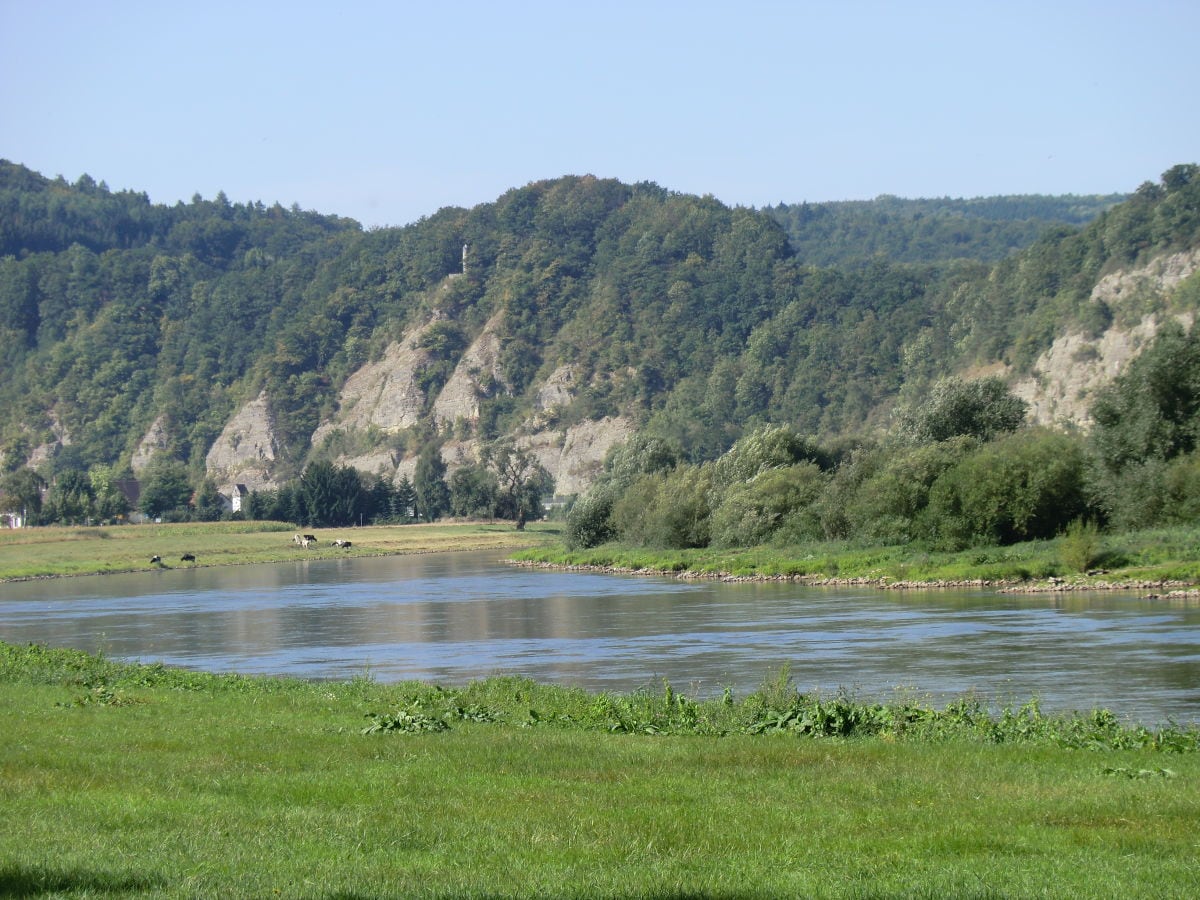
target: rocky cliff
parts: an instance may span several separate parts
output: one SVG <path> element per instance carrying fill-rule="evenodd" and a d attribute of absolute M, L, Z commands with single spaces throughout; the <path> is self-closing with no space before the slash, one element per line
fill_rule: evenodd
<path fill-rule="evenodd" d="M 361 367 L 348 378 L 338 396 L 337 411 L 314 431 L 311 447 L 321 449 L 335 437 L 347 445 L 371 448 L 335 454 L 335 462 L 394 481 L 414 475 L 417 456 L 391 446 L 385 438 L 421 424 L 428 407 L 432 423 L 446 434 L 465 425 L 467 435 L 445 440 L 440 451 L 449 471 L 479 461 L 481 442 L 470 436 L 479 419 L 481 397 L 508 390 L 499 367 L 499 313 L 488 322 L 463 353 L 450 377 L 431 402 L 421 387 L 421 373 L 432 357 L 420 344 L 435 320 L 412 327 L 386 349 L 382 357 Z M 519 446 L 533 453 L 555 480 L 555 493 L 567 495 L 585 491 L 601 470 L 607 451 L 633 434 L 634 422 L 626 417 L 606 417 L 556 429 L 549 426 L 561 408 L 573 400 L 576 375 L 570 366 L 561 366 L 533 389 L 532 414 L 515 438 Z M 251 490 L 275 490 L 279 448 L 268 397 L 261 395 L 236 412 L 207 456 L 207 471 L 226 494 L 235 483 L 246 484 Z M 166 438 L 160 420 L 147 432 L 136 459 L 145 461 Z"/>
<path fill-rule="evenodd" d="M 275 477 L 279 450 L 279 444 L 268 398 L 264 392 L 237 411 L 226 425 L 208 453 L 206 459 L 207 475 L 216 482 L 223 493 L 229 494 L 232 484 L 244 484 L 251 490 L 271 490 L 278 487 Z"/>
<path fill-rule="evenodd" d="M 417 425 L 421 420 L 426 398 L 419 381 L 420 373 L 430 359 L 430 353 L 420 346 L 421 339 L 433 323 L 429 322 L 406 332 L 402 338 L 388 346 L 382 358 L 362 367 L 348 378 L 340 393 L 338 410 L 332 418 L 318 427 L 312 438 L 313 446 L 319 446 L 335 430 L 355 431 L 375 427 L 386 435 Z"/>
<path fill-rule="evenodd" d="M 1062 335 L 1036 360 L 1031 376 L 1013 382 L 1013 392 L 1030 404 L 1029 420 L 1038 424 L 1087 428 L 1091 424 L 1088 411 L 1097 390 L 1111 382 L 1150 341 L 1169 317 L 1190 325 L 1194 317 L 1191 311 L 1172 311 L 1169 295 L 1200 268 L 1200 249 L 1157 257 L 1142 267 L 1113 273 L 1101 279 L 1091 293 L 1090 302 L 1103 305 L 1111 312 L 1113 324 L 1098 334 L 1090 336 L 1079 332 Z"/>

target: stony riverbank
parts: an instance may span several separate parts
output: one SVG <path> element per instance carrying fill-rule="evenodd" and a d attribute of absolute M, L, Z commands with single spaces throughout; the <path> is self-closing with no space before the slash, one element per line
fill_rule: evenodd
<path fill-rule="evenodd" d="M 604 574 L 656 577 L 671 577 L 686 580 L 717 580 L 725 582 L 780 582 L 801 584 L 814 587 L 870 587 L 882 590 L 992 589 L 1000 593 L 1059 593 L 1093 591 L 1133 592 L 1155 599 L 1200 599 L 1200 586 L 1190 582 L 1161 580 L 1124 580 L 1106 581 L 1090 578 L 1067 579 L 1054 577 L 1045 580 L 1027 581 L 980 579 L 938 580 L 900 580 L 887 577 L 864 576 L 843 578 L 820 575 L 764 575 L 639 568 L 509 560 L 510 564 L 522 567 Z"/>

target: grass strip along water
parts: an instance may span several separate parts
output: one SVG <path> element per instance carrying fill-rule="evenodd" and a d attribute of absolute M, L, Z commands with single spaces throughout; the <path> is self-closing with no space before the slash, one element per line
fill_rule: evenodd
<path fill-rule="evenodd" d="M 566 550 L 559 544 L 547 544 L 513 552 L 517 563 L 592 570 L 675 575 L 682 577 L 805 581 L 817 584 L 870 584 L 884 588 L 923 588 L 982 584 L 1000 588 L 1028 590 L 1108 589 L 1192 593 L 1200 583 L 1200 526 L 1175 527 L 1095 536 L 1091 546 L 1080 548 L 1073 536 L 1001 546 L 982 546 L 954 552 L 934 552 L 915 545 L 889 546 L 864 546 L 842 540 L 798 546 L 662 550 L 607 544 L 592 549 Z"/>
<path fill-rule="evenodd" d="M 511 523 L 481 523 L 358 527 L 316 530 L 317 541 L 306 547 L 296 542 L 297 525 L 273 522 L 221 522 L 217 523 L 157 524 L 107 527 L 44 527 L 0 530 L 0 581 L 62 576 L 136 572 L 159 569 L 278 562 L 321 558 L 370 556 L 466 550 L 512 550 L 554 540 L 555 526 L 538 523 L 518 532 Z"/>
<path fill-rule="evenodd" d="M 1188 896 L 1197 890 L 1200 736 L 1195 728 L 1127 726 L 1103 711 L 1067 717 L 1046 716 L 1032 704 L 991 714 L 967 698 L 940 710 L 799 695 L 784 670 L 751 695 L 694 702 L 666 685 L 629 695 L 591 694 L 506 676 L 457 687 L 377 683 L 367 678 L 331 683 L 199 673 L 41 647 L 0 644 L 0 770 L 5 784 L 0 852 L 0 896 L 517 897 Z"/>

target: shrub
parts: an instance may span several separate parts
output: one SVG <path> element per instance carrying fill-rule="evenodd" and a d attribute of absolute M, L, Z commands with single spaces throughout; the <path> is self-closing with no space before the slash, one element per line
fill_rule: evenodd
<path fill-rule="evenodd" d="M 814 463 L 802 463 L 784 468 L 766 470 L 749 481 L 732 485 L 725 491 L 724 499 L 712 513 L 711 526 L 712 544 L 723 547 L 750 546 L 765 543 L 787 522 L 792 523 L 791 532 L 806 530 L 801 523 L 804 514 L 819 497 L 824 487 L 825 477 Z"/>
<path fill-rule="evenodd" d="M 1099 556 L 1100 548 L 1100 531 L 1094 521 L 1080 518 L 1070 523 L 1064 536 L 1059 541 L 1059 559 L 1066 570 L 1084 573 L 1094 565 Z"/>
<path fill-rule="evenodd" d="M 948 470 L 934 482 L 922 524 L 935 547 L 958 549 L 978 543 L 1008 544 L 1024 540 L 1053 538 L 1070 522 L 1087 512 L 1084 488 L 1084 455 L 1078 439 L 1044 429 L 1030 429 L 984 445 Z"/>

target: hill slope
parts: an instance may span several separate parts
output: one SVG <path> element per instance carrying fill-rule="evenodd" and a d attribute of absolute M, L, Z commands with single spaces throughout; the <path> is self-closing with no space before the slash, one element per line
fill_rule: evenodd
<path fill-rule="evenodd" d="M 133 193 L 112 194 L 86 176 L 72 186 L 3 162 L 0 172 L 0 347 L 7 378 L 0 390 L 0 443 L 8 469 L 29 463 L 51 472 L 105 465 L 138 470 L 158 450 L 188 462 L 195 476 L 267 486 L 293 478 L 313 459 L 339 460 L 392 477 L 411 472 L 420 449 L 436 443 L 449 463 L 471 458 L 481 443 L 509 435 L 535 450 L 566 492 L 585 487 L 608 447 L 638 429 L 672 437 L 695 459 L 712 458 L 754 425 L 779 420 L 827 437 L 883 423 L 894 402 L 948 372 L 987 368 L 1045 381 L 1049 356 L 1070 333 L 1097 342 L 1114 327 L 1134 331 L 1147 316 L 1176 314 L 1195 305 L 1194 278 L 1181 277 L 1118 303 L 1096 285 L 1200 244 L 1195 166 L 1179 166 L 1115 207 L 1110 198 L 1046 200 L 1056 217 L 1073 208 L 1091 224 L 1057 224 L 1026 248 L 992 263 L 987 242 L 963 242 L 979 259 L 933 253 L 914 263 L 877 258 L 839 266 L 811 264 L 779 221 L 781 209 L 752 211 L 643 184 L 573 176 L 531 184 L 471 210 L 448 208 L 405 228 L 365 232 L 348 219 L 218 199 L 162 208 Z M 921 217 L 896 214 L 884 247 L 910 232 L 910 247 L 931 239 Z M 875 212 L 888 215 L 905 202 L 883 197 Z"/>

